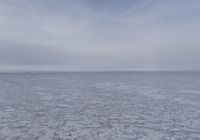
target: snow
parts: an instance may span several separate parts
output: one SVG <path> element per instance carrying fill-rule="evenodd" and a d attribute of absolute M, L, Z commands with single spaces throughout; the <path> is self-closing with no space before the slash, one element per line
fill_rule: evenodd
<path fill-rule="evenodd" d="M 200 73 L 189 73 L 185 72 L 175 73 L 161 72 L 163 73 L 149 72 L 118 72 L 80 73 L 77 72 L 73 73 L 0 73 L 0 140 L 200 140 Z"/>

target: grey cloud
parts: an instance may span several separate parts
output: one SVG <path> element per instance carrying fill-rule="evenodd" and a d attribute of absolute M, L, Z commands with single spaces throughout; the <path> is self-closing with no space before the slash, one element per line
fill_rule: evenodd
<path fill-rule="evenodd" d="M 47 0 L 41 1 L 21 0 L 17 1 L 11 0 L 1 0 L 0 5 L 0 69 L 10 68 L 14 69 L 17 68 L 34 67 L 40 69 L 57 69 L 94 70 L 129 69 L 136 70 L 143 69 L 141 70 L 182 69 L 200 69 L 196 61 L 200 59 L 198 54 L 200 42 L 198 38 L 200 34 L 200 21 L 198 17 L 200 12 L 200 2 L 196 0 L 161 1 L 153 0 L 131 1 L 115 0 L 97 2 L 89 0 L 67 1 L 59 1 Z"/>

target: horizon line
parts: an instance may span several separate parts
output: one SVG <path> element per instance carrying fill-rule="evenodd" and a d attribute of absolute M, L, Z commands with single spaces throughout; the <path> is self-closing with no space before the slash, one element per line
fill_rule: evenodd
<path fill-rule="evenodd" d="M 200 72 L 200 70 L 119 70 L 115 69 L 117 70 L 0 70 L 0 73 L 99 73 L 114 72 Z"/>

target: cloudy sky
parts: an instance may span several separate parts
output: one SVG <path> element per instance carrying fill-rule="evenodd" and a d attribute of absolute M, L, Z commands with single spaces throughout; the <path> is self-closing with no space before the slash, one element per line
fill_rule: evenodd
<path fill-rule="evenodd" d="M 81 70 L 172 70 L 200 70 L 200 0 L 0 0 L 0 70 Z"/>

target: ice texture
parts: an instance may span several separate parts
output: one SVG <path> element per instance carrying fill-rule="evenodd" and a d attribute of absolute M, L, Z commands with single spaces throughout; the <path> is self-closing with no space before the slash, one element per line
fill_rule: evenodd
<path fill-rule="evenodd" d="M 58 73 L 0 73 L 0 140 L 200 140 L 200 73 L 196 72 L 81 72 L 74 72 Z"/>

